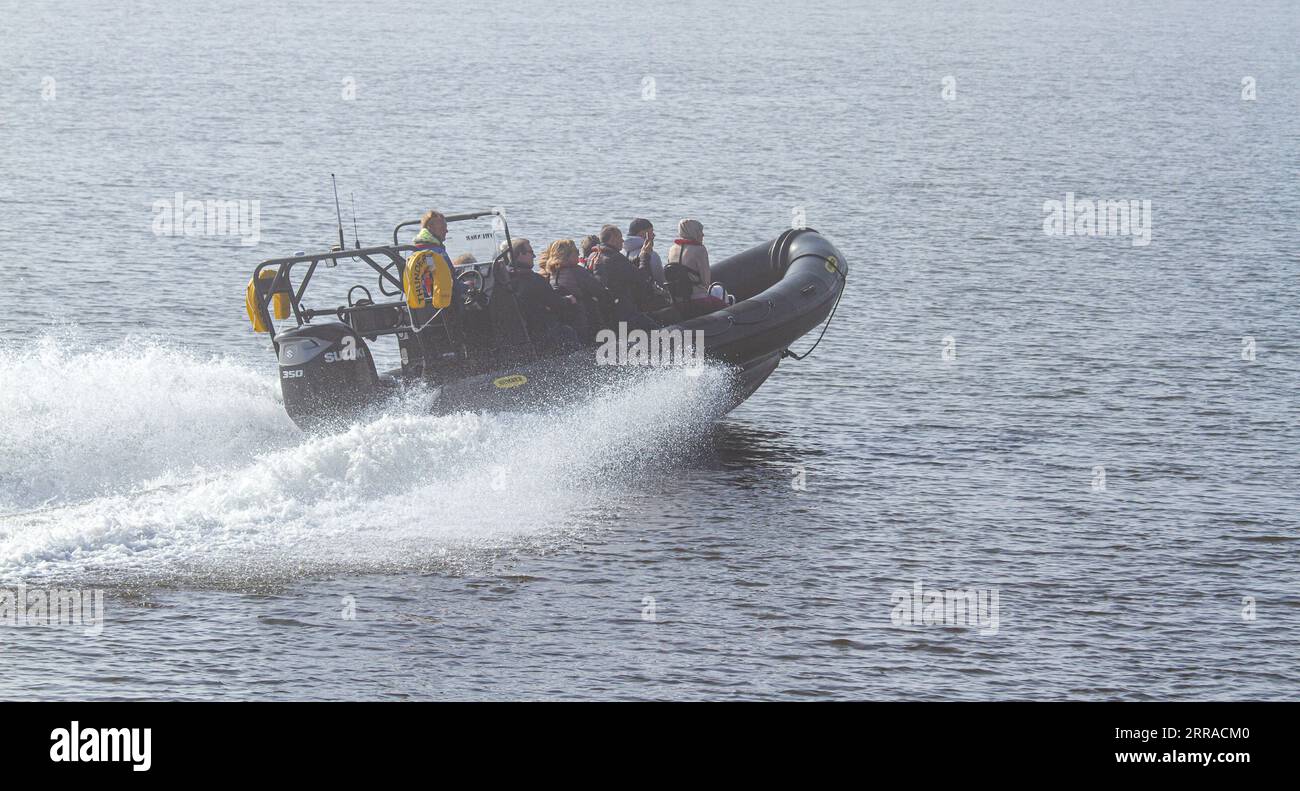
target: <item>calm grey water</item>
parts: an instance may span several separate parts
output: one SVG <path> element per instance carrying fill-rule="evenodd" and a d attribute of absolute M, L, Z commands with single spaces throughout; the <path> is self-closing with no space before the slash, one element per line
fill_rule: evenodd
<path fill-rule="evenodd" d="M 0 627 L 0 698 L 370 699 L 737 698 L 998 699 L 1299 699 L 1297 310 L 1300 16 L 1291 2 L 1091 4 L 668 3 L 632 11 L 569 1 L 431 11 L 391 2 L 200 5 L 154 1 L 5 3 L 0 62 L 0 279 L 7 297 L 0 325 L 0 586 L 102 588 L 108 620 L 98 636 L 72 627 Z M 673 430 L 708 392 L 672 376 L 551 414 L 424 416 L 411 404 L 336 436 L 306 438 L 283 416 L 269 344 L 246 327 L 242 290 L 256 261 L 333 242 L 332 171 L 355 198 L 363 243 L 426 208 L 506 207 L 513 231 L 541 243 L 645 215 L 669 238 L 678 217 L 700 217 L 715 258 L 776 236 L 798 208 L 852 263 L 848 291 L 825 340 L 807 362 L 788 361 L 755 397 L 711 430 Z M 259 239 L 154 234 L 152 205 L 180 192 L 187 198 L 260 201 Z M 1045 234 L 1044 201 L 1078 199 L 1151 201 L 1151 241 Z M 998 628 L 893 623 L 894 591 L 996 588 Z"/>

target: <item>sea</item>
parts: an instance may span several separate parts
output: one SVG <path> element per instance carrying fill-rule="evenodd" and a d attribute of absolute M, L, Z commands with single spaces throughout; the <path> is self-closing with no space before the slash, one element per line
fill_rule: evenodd
<path fill-rule="evenodd" d="M 659 2 L 625 6 L 575 0 L 423 7 L 405 2 L 3 2 L 0 39 L 0 699 L 29 700 L 1300 700 L 1300 343 L 1294 322 L 1300 299 L 1300 15 L 1294 2 Z M 837 245 L 850 269 L 843 300 L 811 357 L 787 360 L 748 401 L 718 421 L 699 420 L 725 387 L 725 371 L 662 371 L 633 387 L 612 387 L 548 411 L 433 414 L 415 397 L 328 433 L 304 434 L 285 415 L 271 342 L 248 326 L 244 289 L 257 262 L 336 244 L 341 213 L 348 243 L 379 244 L 430 207 L 452 212 L 498 208 L 535 247 L 648 217 L 665 252 L 681 218 L 700 219 L 714 261 L 768 241 L 794 225 L 813 227 Z M 162 219 L 187 201 L 235 202 L 243 222 L 191 226 Z M 806 352 L 821 328 L 792 345 Z"/>

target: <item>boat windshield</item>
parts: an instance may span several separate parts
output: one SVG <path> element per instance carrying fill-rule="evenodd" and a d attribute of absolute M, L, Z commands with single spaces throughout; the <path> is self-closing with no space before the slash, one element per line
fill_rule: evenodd
<path fill-rule="evenodd" d="M 506 235 L 504 227 L 498 218 L 493 215 L 467 220 L 449 222 L 445 246 L 449 255 L 458 265 L 471 262 L 461 260 L 462 256 L 469 255 L 473 257 L 473 263 L 484 264 L 491 263 L 501 250 L 506 241 Z"/>

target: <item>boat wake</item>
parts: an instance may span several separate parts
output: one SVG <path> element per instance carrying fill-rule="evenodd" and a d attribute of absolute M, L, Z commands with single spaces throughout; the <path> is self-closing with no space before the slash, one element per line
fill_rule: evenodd
<path fill-rule="evenodd" d="M 562 543 L 636 504 L 638 475 L 671 465 L 673 458 L 694 447 L 725 399 L 725 373 L 718 371 L 656 370 L 556 412 L 427 414 L 427 394 L 414 393 L 391 403 L 383 414 L 331 435 L 304 435 L 286 418 L 273 376 L 229 360 L 205 359 L 165 345 L 131 342 L 104 350 L 71 352 L 59 338 L 21 349 L 0 350 L 0 583 L 242 587 L 272 584 L 306 576 L 456 568 L 478 553 L 529 542 Z"/>

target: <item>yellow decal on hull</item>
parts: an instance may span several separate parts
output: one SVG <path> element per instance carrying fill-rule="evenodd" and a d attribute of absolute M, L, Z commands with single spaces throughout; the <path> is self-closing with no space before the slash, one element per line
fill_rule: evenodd
<path fill-rule="evenodd" d="M 508 389 L 518 387 L 525 384 L 528 380 L 525 376 L 516 374 L 500 377 L 494 380 L 493 383 L 498 389 Z"/>

